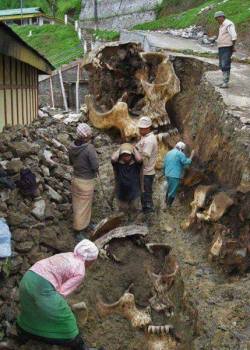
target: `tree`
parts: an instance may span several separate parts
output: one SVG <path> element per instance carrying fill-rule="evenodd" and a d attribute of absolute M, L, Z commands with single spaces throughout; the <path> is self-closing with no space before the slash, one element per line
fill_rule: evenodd
<path fill-rule="evenodd" d="M 53 17 L 54 17 L 55 19 L 56 15 L 58 8 L 58 0 L 46 0 L 47 3 L 51 11 Z"/>

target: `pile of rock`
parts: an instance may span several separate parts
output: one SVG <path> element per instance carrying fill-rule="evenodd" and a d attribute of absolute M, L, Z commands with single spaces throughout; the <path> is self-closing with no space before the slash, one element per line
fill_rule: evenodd
<path fill-rule="evenodd" d="M 68 160 L 67 148 L 74 138 L 77 123 L 73 122 L 66 125 L 63 121 L 51 117 L 41 118 L 28 127 L 19 126 L 13 127 L 6 127 L 0 137 L 0 165 L 7 174 L 8 178 L 16 182 L 19 178 L 21 169 L 29 168 L 36 177 L 37 185 L 37 193 L 33 198 L 23 196 L 18 187 L 11 190 L 0 184 L 0 217 L 5 219 L 10 229 L 12 237 L 12 256 L 7 259 L 0 259 L 0 341 L 11 334 L 17 313 L 18 291 L 18 284 L 21 277 L 33 263 L 39 260 L 60 252 L 71 250 L 75 243 L 71 220 L 72 215 L 70 185 L 72 170 Z M 96 139 L 96 146 L 102 147 L 105 143 L 110 143 L 110 139 L 98 135 Z"/>
<path fill-rule="evenodd" d="M 188 39 L 198 40 L 201 44 L 206 45 L 214 45 L 215 43 L 216 37 L 209 37 L 204 31 L 202 27 L 194 25 L 186 28 L 180 29 L 169 29 L 163 32 L 177 37 L 180 37 Z"/>

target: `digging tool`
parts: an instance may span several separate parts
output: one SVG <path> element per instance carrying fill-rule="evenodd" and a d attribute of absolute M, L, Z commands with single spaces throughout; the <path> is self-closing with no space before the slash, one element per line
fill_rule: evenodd
<path fill-rule="evenodd" d="M 108 205 L 111 210 L 113 210 L 113 206 L 112 202 L 109 201 L 106 196 L 103 185 L 99 172 L 98 175 L 97 174 L 99 180 L 100 186 L 103 196 L 104 199 Z M 113 199 L 113 194 L 112 197 Z"/>

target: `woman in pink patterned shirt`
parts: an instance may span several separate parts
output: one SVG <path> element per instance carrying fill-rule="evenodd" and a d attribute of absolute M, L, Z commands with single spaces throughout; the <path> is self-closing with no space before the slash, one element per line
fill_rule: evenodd
<path fill-rule="evenodd" d="M 17 320 L 21 338 L 28 339 L 32 337 L 50 344 L 61 344 L 75 350 L 89 350 L 79 333 L 79 331 L 75 317 L 64 297 L 72 293 L 83 281 L 85 274 L 85 269 L 89 267 L 98 257 L 98 248 L 90 241 L 85 239 L 76 246 L 73 252 L 58 254 L 38 262 L 31 267 L 24 275 L 20 283 L 20 296 L 21 312 Z"/>

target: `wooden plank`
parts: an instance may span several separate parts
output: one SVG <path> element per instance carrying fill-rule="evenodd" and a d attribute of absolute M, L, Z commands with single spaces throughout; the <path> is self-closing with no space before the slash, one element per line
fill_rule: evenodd
<path fill-rule="evenodd" d="M 7 119 L 7 123 L 5 124 L 12 125 L 13 125 L 12 114 L 12 105 L 11 107 L 12 99 L 12 94 L 11 89 L 5 90 L 6 92 L 6 109 Z"/>
<path fill-rule="evenodd" d="M 1 132 L 5 124 L 5 93 L 4 91 L 0 91 L 0 132 Z M 0 54 L 0 84 L 3 84 L 4 79 L 3 62 L 3 55 Z"/>

